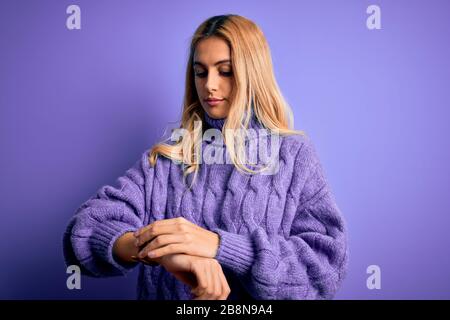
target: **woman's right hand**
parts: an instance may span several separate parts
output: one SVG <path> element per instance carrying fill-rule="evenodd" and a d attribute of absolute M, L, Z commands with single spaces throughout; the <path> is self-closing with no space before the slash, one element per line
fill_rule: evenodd
<path fill-rule="evenodd" d="M 227 281 L 220 264 L 216 259 L 180 254 L 171 254 L 154 260 L 161 264 L 166 270 L 174 275 L 177 279 L 190 286 L 195 297 L 194 300 L 226 300 L 226 299 L 230 293 L 230 288 Z"/>
<path fill-rule="evenodd" d="M 190 291 L 197 297 L 193 300 L 226 300 L 231 291 L 220 264 L 216 259 L 202 257 L 190 256 L 193 260 L 193 267 L 194 273 L 197 277 L 198 283 L 197 287 Z"/>

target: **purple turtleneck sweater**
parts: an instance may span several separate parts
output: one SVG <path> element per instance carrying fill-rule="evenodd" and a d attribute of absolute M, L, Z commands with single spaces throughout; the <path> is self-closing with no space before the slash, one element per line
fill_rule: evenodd
<path fill-rule="evenodd" d="M 317 299 L 332 299 L 346 274 L 348 257 L 346 225 L 324 174 L 323 169 L 311 140 L 305 135 L 280 136 L 278 170 L 273 174 L 243 174 L 231 164 L 201 164 L 196 181 L 191 191 L 185 192 L 186 186 L 182 183 L 182 165 L 160 155 L 154 168 L 148 162 L 149 149 L 145 151 L 135 165 L 118 178 L 116 186 L 104 186 L 94 195 L 77 209 L 64 234 L 63 245 L 66 265 L 79 265 L 84 275 L 99 277 L 124 275 L 136 266 L 140 267 L 137 288 L 138 299 L 177 300 L 192 299 L 191 288 L 178 280 L 161 265 L 127 264 L 116 259 L 112 251 L 113 244 L 124 233 L 136 230 L 157 220 L 183 217 L 201 227 L 217 233 L 221 237 L 216 258 L 221 265 L 231 290 L 228 300 Z M 225 119 L 212 119 L 205 114 L 205 127 L 221 129 Z M 263 126 L 253 117 L 249 127 L 259 130 Z M 203 141 L 202 146 L 206 147 L 209 142 Z"/>

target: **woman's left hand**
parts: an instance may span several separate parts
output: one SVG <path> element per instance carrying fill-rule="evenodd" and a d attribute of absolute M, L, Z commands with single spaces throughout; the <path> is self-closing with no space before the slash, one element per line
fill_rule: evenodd
<path fill-rule="evenodd" d="M 177 218 L 158 220 L 136 231 L 134 235 L 137 239 L 135 244 L 139 247 L 146 245 L 138 254 L 139 258 L 149 257 L 150 258 L 156 258 L 171 254 L 181 253 L 209 258 L 215 258 L 219 245 L 219 236 L 218 234 L 202 228 L 196 225 L 182 217 Z"/>

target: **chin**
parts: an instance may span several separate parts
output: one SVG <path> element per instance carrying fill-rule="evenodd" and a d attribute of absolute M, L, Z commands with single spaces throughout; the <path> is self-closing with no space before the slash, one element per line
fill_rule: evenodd
<path fill-rule="evenodd" d="M 216 108 L 208 106 L 205 110 L 208 114 L 211 117 L 217 119 L 225 118 L 227 113 L 221 110 L 217 110 Z"/>

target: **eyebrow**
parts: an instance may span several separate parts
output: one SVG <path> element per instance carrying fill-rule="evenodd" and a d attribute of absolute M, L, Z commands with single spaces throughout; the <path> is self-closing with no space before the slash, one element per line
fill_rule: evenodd
<path fill-rule="evenodd" d="M 215 66 L 220 65 L 218 64 L 228 63 L 232 61 L 228 59 L 224 59 L 226 60 L 221 60 L 216 62 L 214 65 Z M 203 66 L 201 67 L 205 67 L 205 66 L 202 62 L 196 61 L 194 61 L 193 66 L 198 65 Z"/>

